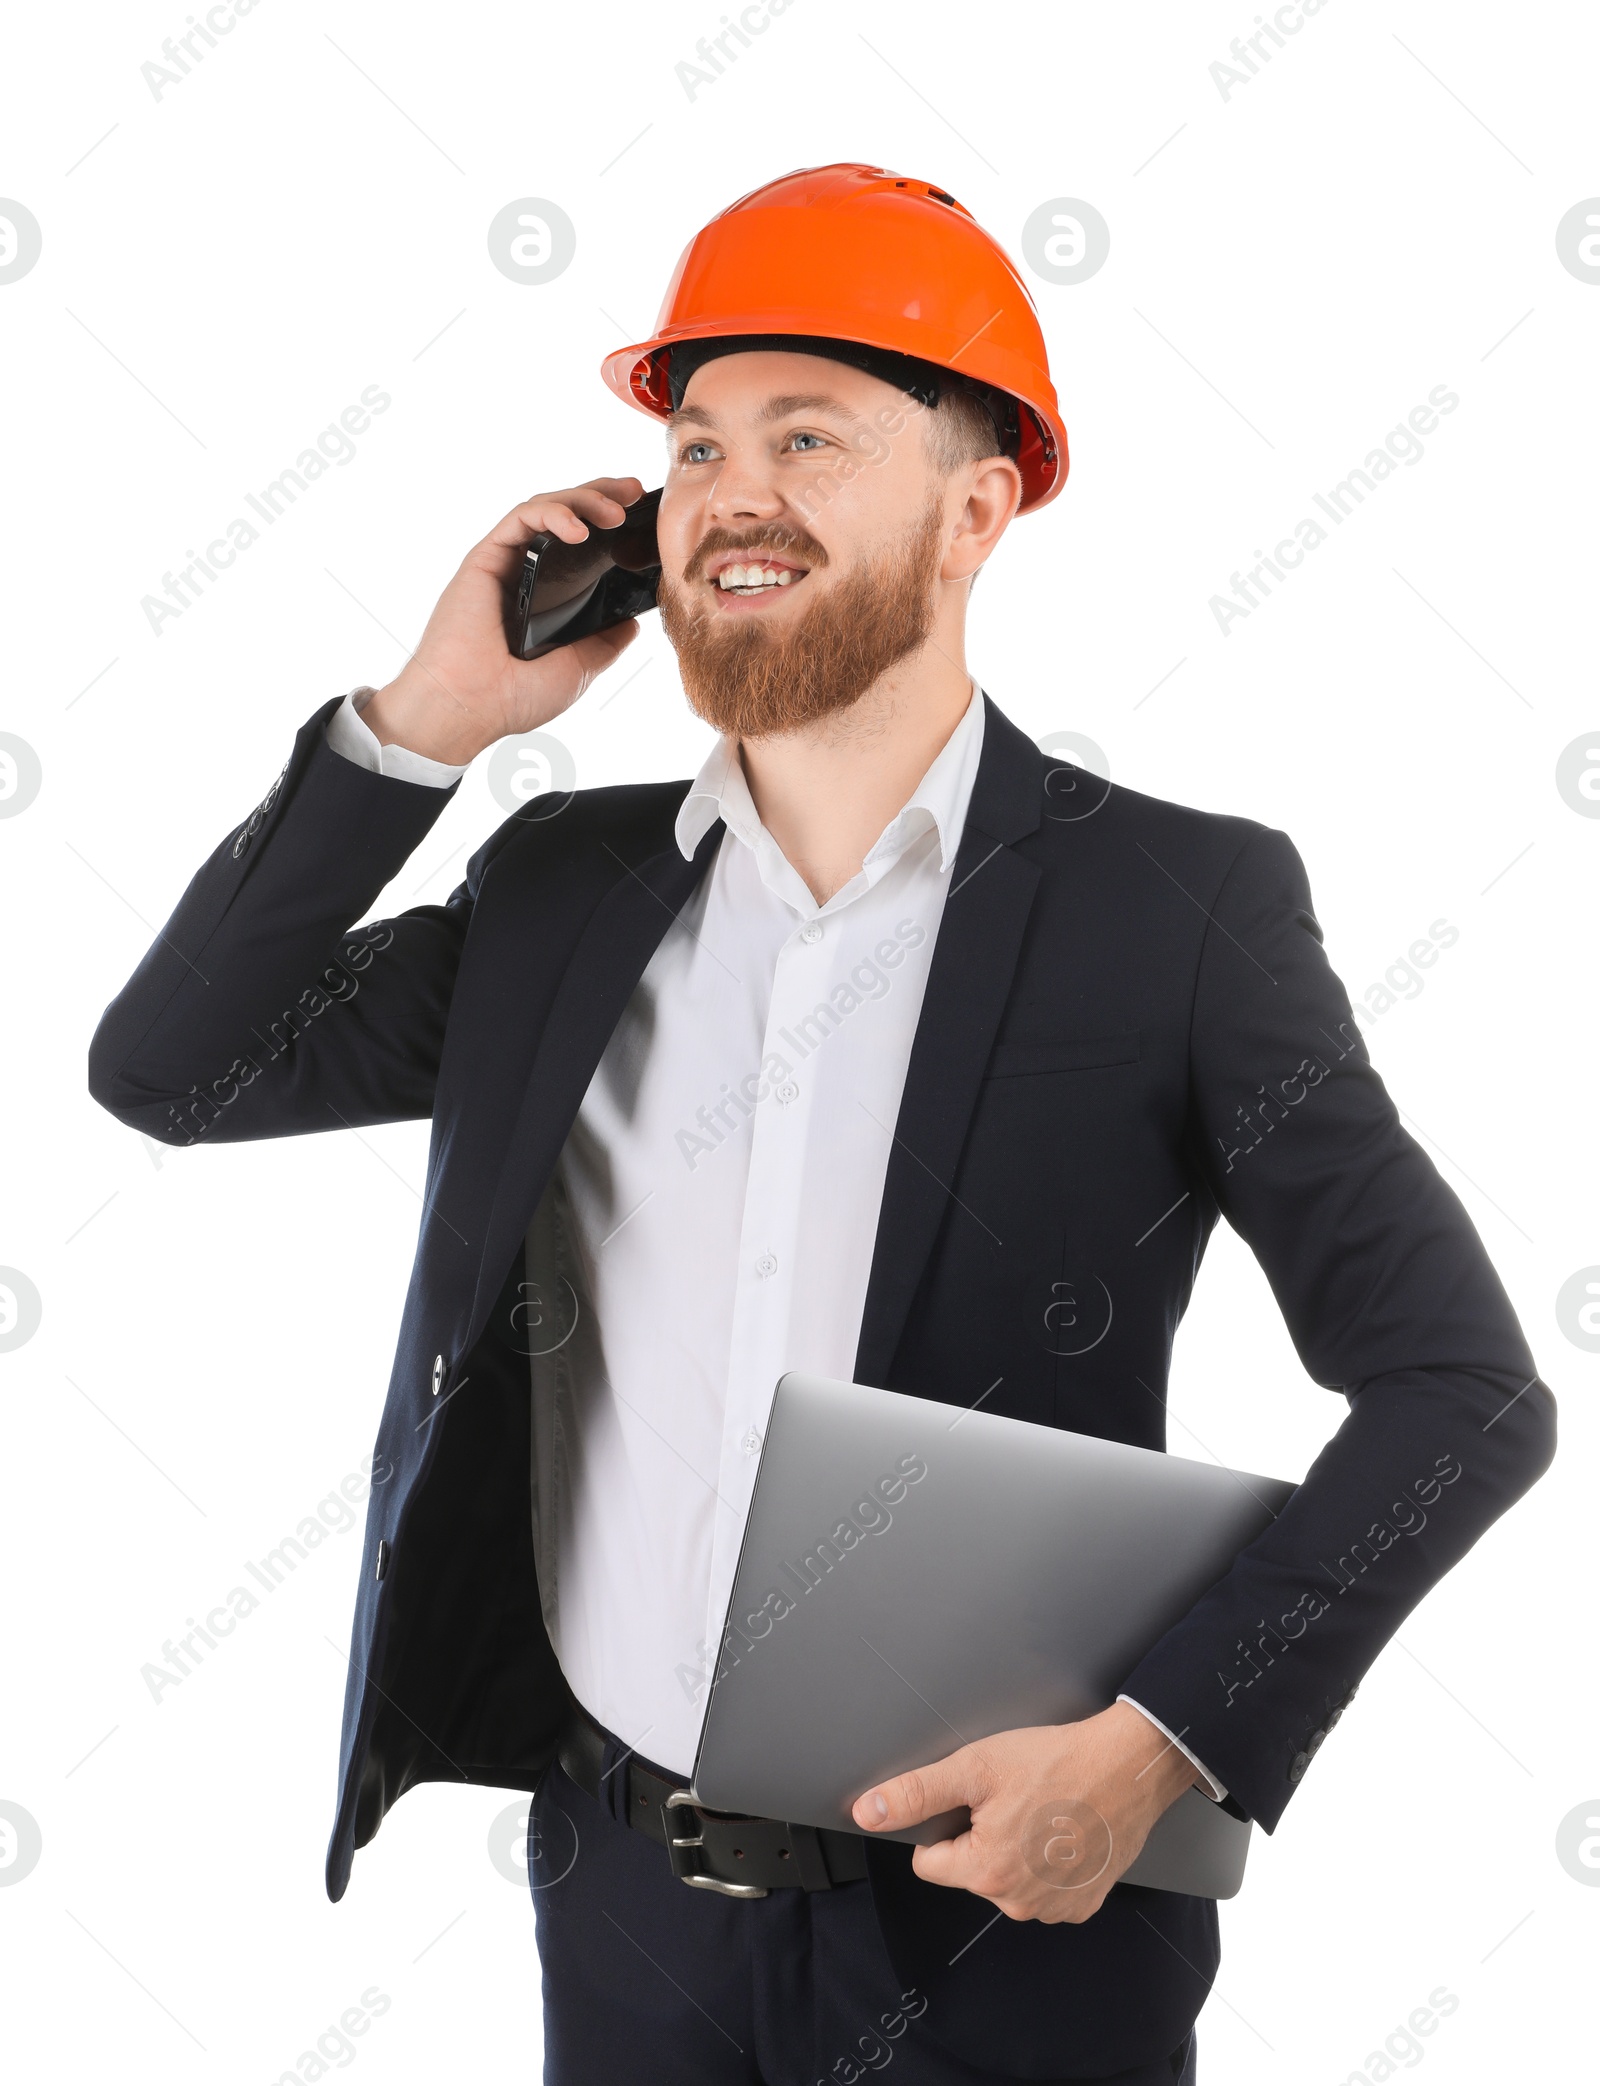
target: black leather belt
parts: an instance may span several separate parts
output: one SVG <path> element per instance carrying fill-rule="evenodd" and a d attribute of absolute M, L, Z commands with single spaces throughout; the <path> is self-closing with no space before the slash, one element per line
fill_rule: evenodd
<path fill-rule="evenodd" d="M 741 1899 L 759 1899 L 776 1887 L 815 1891 L 866 1878 L 865 1840 L 862 1835 L 710 1810 L 695 1803 L 689 1790 L 628 1755 L 611 1772 L 623 1785 L 619 1792 L 628 1824 L 666 1848 L 674 1873 L 689 1886 Z M 605 1733 L 579 1708 L 564 1734 L 558 1752 L 561 1766 L 576 1785 L 592 1797 L 601 1798 Z"/>

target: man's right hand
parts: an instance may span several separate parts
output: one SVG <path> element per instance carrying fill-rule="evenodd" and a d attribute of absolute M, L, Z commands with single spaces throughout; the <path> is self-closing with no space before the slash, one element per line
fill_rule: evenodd
<path fill-rule="evenodd" d="M 572 544 L 584 540 L 590 525 L 614 528 L 645 489 L 636 478 L 598 478 L 571 490 L 537 496 L 511 510 L 468 554 L 438 601 L 414 655 L 397 677 L 370 698 L 361 716 L 377 738 L 441 762 L 462 766 L 503 736 L 535 730 L 568 708 L 633 639 L 639 626 L 633 619 L 526 662 L 511 655 L 504 629 L 504 593 L 532 535 L 545 530 Z"/>

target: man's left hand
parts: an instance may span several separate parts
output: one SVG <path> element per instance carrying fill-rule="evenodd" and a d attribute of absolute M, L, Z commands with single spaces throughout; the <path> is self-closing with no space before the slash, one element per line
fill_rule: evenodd
<path fill-rule="evenodd" d="M 1081 1722 L 1008 1731 L 969 1745 L 927 1767 L 896 1777 L 865 1793 L 852 1808 L 855 1821 L 866 1832 L 900 1830 L 964 1805 L 971 1811 L 970 1829 L 956 1837 L 914 1849 L 913 1868 L 925 1880 L 985 1897 L 1011 1919 L 1080 1923 L 1090 1918 L 1137 1856 L 1157 1818 L 1198 1778 L 1191 1762 L 1136 1708 L 1122 1702 Z"/>

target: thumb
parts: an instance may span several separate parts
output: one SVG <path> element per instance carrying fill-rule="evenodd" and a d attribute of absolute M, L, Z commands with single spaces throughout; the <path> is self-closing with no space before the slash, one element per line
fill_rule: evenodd
<path fill-rule="evenodd" d="M 853 1805 L 852 1816 L 862 1829 L 879 1831 L 903 1829 L 964 1805 L 970 1808 L 985 1800 L 992 1780 L 975 1748 L 966 1746 L 936 1763 L 890 1779 L 865 1792 Z"/>
<path fill-rule="evenodd" d="M 639 623 L 633 618 L 558 647 L 532 661 L 513 661 L 516 730 L 534 729 L 552 721 L 576 703 L 598 677 L 638 636 Z"/>
<path fill-rule="evenodd" d="M 632 643 L 639 633 L 638 619 L 629 619 L 574 642 L 570 649 L 573 660 L 581 675 L 579 690 L 580 695 Z"/>

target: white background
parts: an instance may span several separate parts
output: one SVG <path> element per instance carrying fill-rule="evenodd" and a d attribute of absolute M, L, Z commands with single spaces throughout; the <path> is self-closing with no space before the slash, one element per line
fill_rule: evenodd
<path fill-rule="evenodd" d="M 373 1984 L 393 2002 L 353 2049 L 360 2079 L 538 2076 L 538 1976 L 529 1899 L 490 1862 L 488 1832 L 511 1794 L 426 1787 L 393 1811 L 337 1909 L 321 1889 L 359 1535 L 333 1536 L 183 1684 L 153 1701 L 139 1671 L 367 1457 L 418 1219 L 426 1126 L 234 1148 L 158 1151 L 93 1108 L 83 1089 L 87 1037 L 201 859 L 262 795 L 314 705 L 394 672 L 462 552 L 517 498 L 603 470 L 659 479 L 660 434 L 601 386 L 601 355 L 646 333 L 679 248 L 714 209 L 792 166 L 861 157 L 949 186 L 1012 251 L 1041 201 L 1087 198 L 1111 226 L 1110 260 L 1088 282 L 1034 286 L 1073 445 L 1066 493 L 1013 531 L 975 595 L 971 656 L 981 680 L 1029 733 L 1084 732 L 1131 787 L 1284 827 L 1304 854 L 1332 960 L 1356 998 L 1440 917 L 1460 939 L 1367 1033 L 1378 1069 L 1478 1225 L 1564 1413 L 1559 1464 L 1402 1628 L 1224 1914 L 1225 1965 L 1200 2031 L 1209 2086 L 1345 2081 L 1440 1984 L 1461 2002 L 1413 2061 L 1438 2083 L 1581 2075 L 1600 1901 L 1557 1862 L 1557 1825 L 1600 1794 L 1588 1591 L 1597 1360 L 1557 1326 L 1556 1293 L 1597 1249 L 1590 1075 L 1597 823 L 1557 793 L 1557 755 L 1599 724 L 1592 589 L 1598 286 L 1560 266 L 1556 222 L 1599 188 L 1593 11 L 1332 0 L 1226 100 L 1208 70 L 1255 21 L 1253 4 L 972 9 L 800 0 L 692 100 L 675 72 L 722 7 L 310 6 L 265 0 L 158 101 L 140 75 L 187 11 L 142 4 L 20 13 L 0 81 L 0 186 L 44 227 L 39 265 L 0 292 L 5 363 L 4 690 L 0 719 L 43 763 L 38 801 L 0 827 L 9 944 L 0 1261 L 38 1286 L 43 1325 L 0 1363 L 5 1716 L 0 1796 L 39 1822 L 42 1860 L 0 1895 L 1 2041 L 17 2078 L 273 2081 Z M 1254 1261 L 1219 1233 L 1177 1347 L 1172 1448 L 1298 1477 L 1344 1408 L 1305 1379 Z M 655 625 L 559 730 L 584 785 L 692 773 L 705 745 Z M 140 604 L 372 383 L 393 405 L 199 603 L 153 635 Z M 1207 603 L 1443 383 L 1461 404 L 1273 598 L 1223 636 Z M 578 228 L 573 265 L 538 287 L 490 267 L 487 224 L 522 196 L 556 200 Z M 467 851 L 499 821 L 480 763 L 383 906 L 444 898 Z"/>

